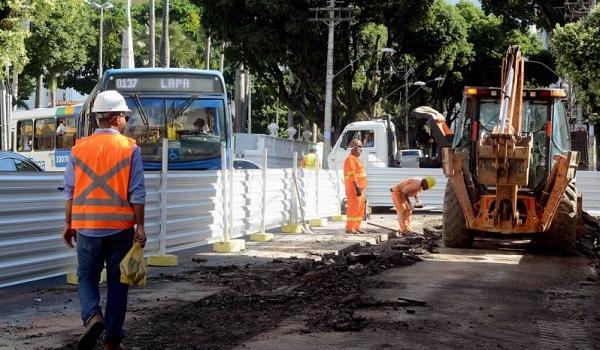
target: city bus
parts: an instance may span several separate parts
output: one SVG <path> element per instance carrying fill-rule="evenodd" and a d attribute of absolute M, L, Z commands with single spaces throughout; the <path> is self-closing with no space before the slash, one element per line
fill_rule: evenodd
<path fill-rule="evenodd" d="M 162 139 L 166 137 L 168 141 L 168 167 L 173 170 L 209 170 L 221 168 L 221 147 L 231 148 L 232 127 L 231 115 L 223 76 L 219 71 L 175 68 L 139 68 L 135 69 L 111 69 L 106 71 L 101 80 L 95 87 L 84 104 L 81 113 L 78 133 L 79 137 L 91 135 L 97 127 L 96 119 L 92 111 L 93 102 L 99 92 L 110 90 L 115 90 L 122 94 L 132 112 L 124 132 L 126 136 L 134 138 L 140 149 L 145 170 L 160 170 L 162 162 Z"/>
<path fill-rule="evenodd" d="M 16 111 L 12 112 L 10 132 L 11 136 L 11 150 L 29 158 L 46 171 L 64 171 L 77 135 L 78 118 L 81 111 L 82 105 L 61 106 L 50 108 L 39 108 L 31 110 Z"/>

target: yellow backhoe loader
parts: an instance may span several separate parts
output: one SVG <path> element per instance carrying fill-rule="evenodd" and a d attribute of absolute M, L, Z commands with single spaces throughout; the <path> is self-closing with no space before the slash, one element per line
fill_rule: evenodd
<path fill-rule="evenodd" d="M 579 154 L 570 150 L 569 129 L 565 109 L 566 92 L 561 89 L 524 89 L 524 65 L 519 46 L 510 46 L 503 60 L 501 80 L 501 88 L 464 87 L 463 99 L 452 146 L 443 149 L 443 170 L 449 180 L 445 189 L 443 223 L 443 241 L 447 247 L 471 247 L 475 235 L 493 232 L 503 234 L 530 234 L 534 243 L 549 249 L 570 253 L 575 253 L 577 239 L 581 228 L 582 200 L 575 187 L 575 177 Z"/>

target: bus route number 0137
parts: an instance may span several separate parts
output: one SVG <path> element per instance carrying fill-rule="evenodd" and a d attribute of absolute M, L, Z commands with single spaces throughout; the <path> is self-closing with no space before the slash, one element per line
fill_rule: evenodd
<path fill-rule="evenodd" d="M 137 87 L 138 79 L 134 78 L 129 78 L 125 79 L 116 79 L 116 88 L 119 89 L 134 89 Z"/>

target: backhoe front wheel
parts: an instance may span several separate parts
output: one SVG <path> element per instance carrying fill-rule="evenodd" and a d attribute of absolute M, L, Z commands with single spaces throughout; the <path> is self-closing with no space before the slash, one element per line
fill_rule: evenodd
<path fill-rule="evenodd" d="M 474 238 L 472 231 L 467 228 L 463 212 L 455 192 L 450 181 L 448 181 L 445 188 L 444 201 L 443 221 L 442 236 L 443 242 L 446 247 L 461 248 L 469 248 L 472 246 Z"/>

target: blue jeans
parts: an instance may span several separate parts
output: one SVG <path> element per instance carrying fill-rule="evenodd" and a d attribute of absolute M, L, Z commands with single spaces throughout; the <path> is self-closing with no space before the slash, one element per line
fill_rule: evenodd
<path fill-rule="evenodd" d="M 100 300 L 99 285 L 101 272 L 106 264 L 108 288 L 104 319 L 105 323 L 105 340 L 121 340 L 124 336 L 123 327 L 127 306 L 128 286 L 120 283 L 120 270 L 119 265 L 121 261 L 133 245 L 134 231 L 133 227 L 111 235 L 103 237 L 91 237 L 80 234 L 77 235 L 77 257 L 78 263 L 77 267 L 81 316 L 85 327 L 93 316 L 98 314 L 103 315 L 99 304 Z"/>

